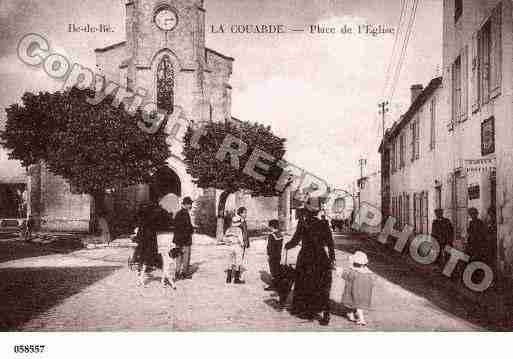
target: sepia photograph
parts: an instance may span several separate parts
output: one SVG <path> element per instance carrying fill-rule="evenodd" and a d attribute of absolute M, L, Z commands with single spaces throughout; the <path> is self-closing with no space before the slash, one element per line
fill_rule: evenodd
<path fill-rule="evenodd" d="M 513 327 L 513 5 L 510 0 L 106 0 L 1 0 L 0 9 L 0 330 L 3 338 L 18 338 L 6 349 L 10 357 L 51 357 L 44 341 L 23 340 L 33 333 L 249 333 L 307 333 L 314 338 L 324 332 L 357 334 L 405 332 L 509 332 Z"/>

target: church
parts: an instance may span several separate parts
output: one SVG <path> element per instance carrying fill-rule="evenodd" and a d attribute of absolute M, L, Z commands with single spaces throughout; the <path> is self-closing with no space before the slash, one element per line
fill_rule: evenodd
<path fill-rule="evenodd" d="M 205 17 L 204 0 L 128 0 L 126 4 L 126 41 L 95 49 L 97 73 L 133 91 L 143 91 L 159 108 L 171 112 L 179 106 L 187 121 L 201 122 L 235 120 L 231 113 L 231 94 L 230 78 L 234 62 L 233 58 L 205 46 Z M 64 179 L 49 172 L 43 164 L 31 168 L 29 172 L 29 207 L 32 215 L 40 225 L 41 230 L 90 232 L 95 213 L 94 203 L 89 195 L 77 193 Z M 215 210 L 220 194 L 219 190 L 197 188 L 186 171 L 182 156 L 182 142 L 168 141 L 172 154 L 168 161 L 168 167 L 158 172 L 152 185 L 143 184 L 122 190 L 121 197 L 118 192 L 115 198 L 106 197 L 111 211 L 119 216 L 126 210 L 133 210 L 139 203 L 149 200 L 159 201 L 160 205 L 170 213 L 174 213 L 179 209 L 181 198 L 188 196 L 200 201 L 195 203 L 212 209 L 198 212 L 205 216 L 215 216 Z M 291 196 L 287 191 L 281 197 L 253 198 L 247 193 L 240 192 L 229 197 L 226 207 L 229 211 L 241 206 L 248 207 L 248 225 L 254 229 L 265 227 L 269 219 L 278 218 L 287 226 L 292 221 Z"/>

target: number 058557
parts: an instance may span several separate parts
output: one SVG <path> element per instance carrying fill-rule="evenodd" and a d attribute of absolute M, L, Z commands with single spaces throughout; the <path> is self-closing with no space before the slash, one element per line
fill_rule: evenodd
<path fill-rule="evenodd" d="M 13 350 L 14 348 L 14 353 L 21 354 L 34 354 L 43 353 L 45 350 L 45 345 L 14 345 Z"/>

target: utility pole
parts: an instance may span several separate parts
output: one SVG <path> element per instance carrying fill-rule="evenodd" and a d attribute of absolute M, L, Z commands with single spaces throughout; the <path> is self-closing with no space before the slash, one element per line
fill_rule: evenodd
<path fill-rule="evenodd" d="M 382 116 L 382 136 L 384 140 L 385 132 L 385 114 L 389 111 L 388 106 L 389 105 L 388 101 L 385 101 L 378 104 L 379 109 L 380 108 L 379 112 Z"/>
<path fill-rule="evenodd" d="M 360 168 L 360 177 L 358 185 L 358 193 L 357 191 L 358 199 L 358 223 L 362 223 L 360 222 L 361 202 L 361 190 L 363 187 L 363 167 L 366 166 L 367 162 L 367 160 L 363 158 L 362 158 L 358 161 Z"/>

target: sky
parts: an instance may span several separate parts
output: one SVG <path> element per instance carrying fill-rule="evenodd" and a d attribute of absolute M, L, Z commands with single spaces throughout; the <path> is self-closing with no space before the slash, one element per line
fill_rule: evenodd
<path fill-rule="evenodd" d="M 277 135 L 287 138 L 287 160 L 308 170 L 327 180 L 333 187 L 352 190 L 352 184 L 360 174 L 358 158 L 367 158 L 364 176 L 378 170 L 378 149 L 381 131 L 378 105 L 383 99 L 385 81 L 394 42 L 394 35 L 316 34 L 297 32 L 280 35 L 212 33 L 209 27 L 221 24 L 282 24 L 288 27 L 307 29 L 309 25 L 341 27 L 346 24 L 350 27 L 362 24 L 382 25 L 397 30 L 403 1 L 411 8 L 412 0 L 205 0 L 206 18 L 206 46 L 227 55 L 235 58 L 232 79 L 232 115 L 240 119 L 268 124 Z M 0 5 L 0 118 L 0 125 L 5 119 L 3 108 L 19 100 L 24 91 L 59 90 L 61 83 L 50 79 L 41 69 L 30 68 L 17 59 L 16 46 L 22 36 L 31 32 L 45 35 L 54 50 L 81 64 L 94 67 L 95 61 L 93 49 L 125 40 L 124 25 L 124 0 L 87 0 L 71 2 L 67 0 L 1 0 Z M 438 73 L 442 59 L 442 0 L 421 0 L 403 66 L 386 121 L 388 128 L 410 105 L 410 85 L 418 83 L 425 85 Z M 108 24 L 114 28 L 114 33 L 93 34 L 68 32 L 69 24 Z"/>

